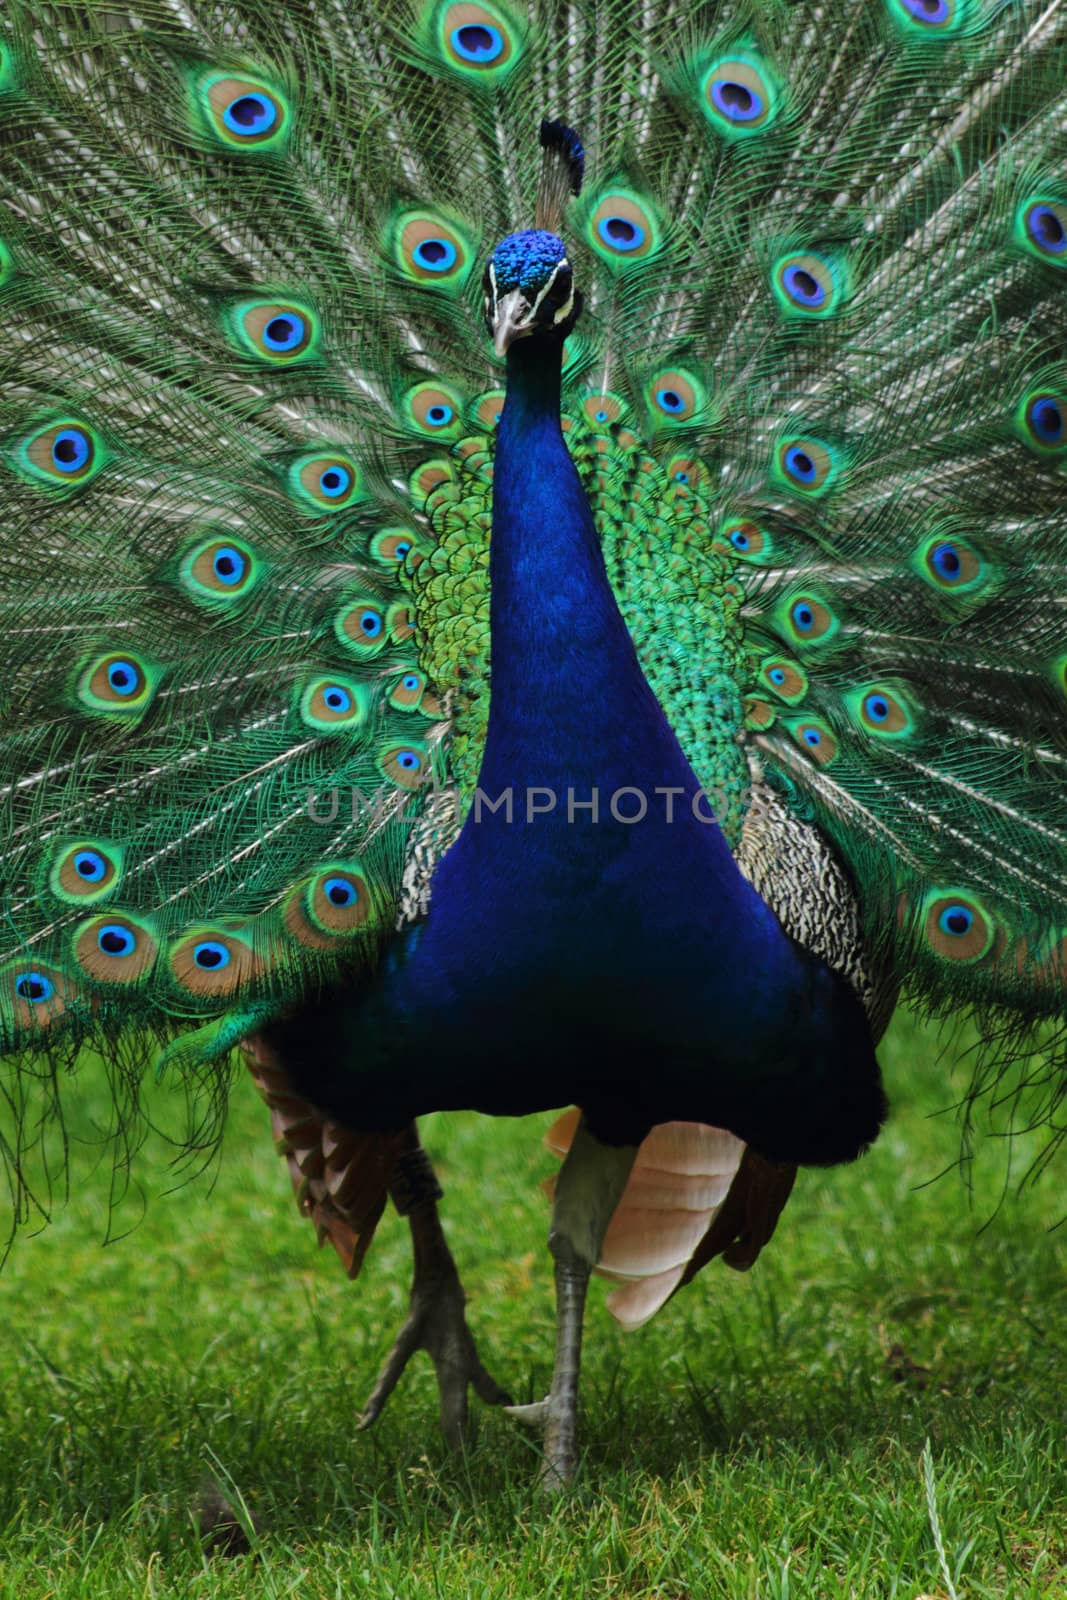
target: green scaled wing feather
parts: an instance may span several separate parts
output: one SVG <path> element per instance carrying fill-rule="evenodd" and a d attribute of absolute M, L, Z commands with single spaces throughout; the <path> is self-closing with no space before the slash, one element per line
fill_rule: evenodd
<path fill-rule="evenodd" d="M 0 36 L 0 504 L 3 911 L 0 944 L 0 1044 L 10 1053 L 173 1037 L 208 1056 L 340 972 L 378 960 L 409 900 L 411 866 L 442 850 L 476 781 L 490 689 L 487 556 L 494 431 L 502 395 L 481 319 L 481 265 L 497 238 L 530 222 L 542 115 L 565 117 L 588 145 L 587 183 L 565 226 L 586 312 L 567 349 L 565 424 L 602 532 L 609 571 L 645 670 L 735 842 L 752 762 L 830 838 L 856 883 L 868 945 L 935 1007 L 971 1006 L 1010 1031 L 1062 1015 L 1066 946 L 1067 527 L 1067 18 L 1056 5 L 975 0 L 689 4 L 393 4 L 13 3 Z"/>

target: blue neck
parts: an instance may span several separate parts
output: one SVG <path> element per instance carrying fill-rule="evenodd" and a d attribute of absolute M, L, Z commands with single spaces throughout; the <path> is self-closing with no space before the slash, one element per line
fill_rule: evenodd
<path fill-rule="evenodd" d="M 507 397 L 498 432 L 495 459 L 492 544 L 490 557 L 492 678 L 489 726 L 479 782 L 490 796 L 513 784 L 642 784 L 657 780 L 661 765 L 675 766 L 679 754 L 674 736 L 640 669 L 631 638 L 611 591 L 588 499 L 564 442 L 560 422 L 561 344 L 534 338 L 518 340 L 508 353 Z"/>
<path fill-rule="evenodd" d="M 646 679 L 611 588 L 589 502 L 565 444 L 560 423 L 561 347 L 535 336 L 514 344 L 508 356 L 508 389 L 495 452 L 491 554 L 491 697 L 488 729 L 478 786 L 490 808 L 475 801 L 459 839 L 437 868 L 428 934 L 429 951 L 477 971 L 487 948 L 518 977 L 580 966 L 624 977 L 630 965 L 649 970 L 648 943 L 668 949 L 684 929 L 701 927 L 705 942 L 736 939 L 735 922 L 752 938 L 759 919 L 750 915 L 752 895 L 718 826 L 695 821 L 691 804 L 701 786 Z M 647 818 L 631 827 L 612 818 L 612 800 L 623 790 L 637 791 L 647 802 Z M 678 819 L 666 825 L 662 787 L 675 791 Z M 708 952 L 686 938 L 693 961 L 708 959 Z M 620 801 L 631 816 L 640 799 Z M 595 821 L 588 806 L 595 795 L 600 811 Z M 492 810 L 508 794 L 513 804 Z"/>

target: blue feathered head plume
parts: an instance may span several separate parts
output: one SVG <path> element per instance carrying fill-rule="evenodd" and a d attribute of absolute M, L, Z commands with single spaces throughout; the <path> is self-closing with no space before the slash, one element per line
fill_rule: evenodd
<path fill-rule="evenodd" d="M 566 333 L 575 325 L 581 302 L 573 287 L 573 276 L 565 245 L 558 233 L 567 196 L 580 192 L 585 155 L 576 132 L 560 121 L 541 122 L 540 139 L 543 155 L 536 210 L 536 227 L 508 235 L 493 251 L 484 279 L 486 320 L 498 354 L 504 354 L 512 342 L 539 330 Z"/>

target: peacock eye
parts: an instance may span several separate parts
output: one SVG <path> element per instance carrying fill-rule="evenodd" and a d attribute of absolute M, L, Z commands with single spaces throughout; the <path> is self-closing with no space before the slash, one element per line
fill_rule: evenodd
<path fill-rule="evenodd" d="M 948 582 L 957 581 L 962 571 L 962 563 L 959 552 L 951 543 L 946 542 L 937 545 L 930 553 L 930 563 L 941 578 Z"/>
<path fill-rule="evenodd" d="M 108 685 L 117 697 L 127 698 L 139 692 L 143 685 L 143 675 L 136 663 L 120 658 L 116 658 L 108 664 L 106 674 Z"/>
<path fill-rule="evenodd" d="M 68 428 L 58 431 L 52 446 L 52 457 L 53 463 L 58 471 L 72 475 L 82 470 L 91 458 L 91 445 L 87 434 L 82 429 Z"/>
<path fill-rule="evenodd" d="M 197 966 L 205 970 L 216 970 L 229 964 L 232 958 L 231 953 L 225 945 L 218 941 L 203 941 L 195 945 L 193 953 L 193 959 Z"/>
<path fill-rule="evenodd" d="M 1028 415 L 1035 435 L 1044 444 L 1051 445 L 1059 443 L 1064 434 L 1064 420 L 1061 408 L 1054 397 L 1042 396 L 1035 400 L 1030 406 Z"/>
<path fill-rule="evenodd" d="M 234 99 L 222 110 L 223 122 L 230 131 L 240 137 L 260 136 L 270 131 L 278 120 L 280 111 L 268 96 L 260 91 L 247 91 Z"/>
<path fill-rule="evenodd" d="M 781 97 L 769 71 L 755 56 L 737 56 L 721 58 L 708 69 L 702 84 L 703 108 L 711 123 L 729 138 L 749 136 L 770 124 L 776 115 Z"/>
<path fill-rule="evenodd" d="M 97 937 L 99 948 L 110 956 L 129 956 L 136 947 L 136 938 L 132 930 L 121 924 L 105 924 L 99 929 Z"/>
<path fill-rule="evenodd" d="M 241 584 L 247 573 L 250 563 L 243 553 L 234 547 L 224 546 L 216 551 L 213 561 L 213 570 L 220 583 L 227 587 L 234 587 Z"/>
<path fill-rule="evenodd" d="M 626 252 L 638 249 L 645 240 L 645 230 L 638 224 L 628 218 L 612 215 L 601 219 L 598 225 L 598 231 L 604 243 L 617 250 Z"/>
<path fill-rule="evenodd" d="M 816 475 L 816 468 L 811 456 L 800 448 L 795 446 L 789 448 L 786 453 L 785 460 L 786 467 L 796 479 L 805 484 L 814 482 Z"/>
<path fill-rule="evenodd" d="M 1016 224 L 1020 240 L 1031 252 L 1047 262 L 1062 267 L 1067 265 L 1067 205 L 1062 200 L 1048 196 L 1034 195 L 1025 199 L 1017 215 Z"/>
<path fill-rule="evenodd" d="M 450 42 L 455 50 L 464 60 L 477 65 L 489 64 L 497 59 L 504 50 L 504 42 L 500 31 L 492 26 L 481 24 L 469 24 L 455 29 L 450 36 Z"/>
<path fill-rule="evenodd" d="M 568 263 L 561 263 L 557 270 L 555 277 L 548 291 L 548 297 L 557 303 L 561 303 L 567 299 L 571 291 L 573 283 L 573 272 Z"/>
<path fill-rule="evenodd" d="M 19 975 L 15 980 L 14 986 L 16 994 L 22 999 L 38 1005 L 49 999 L 54 992 L 54 985 L 46 975 L 36 972 L 28 972 Z"/>
<path fill-rule="evenodd" d="M 88 426 L 72 419 L 65 419 L 35 431 L 20 447 L 17 457 L 30 476 L 41 482 L 50 483 L 53 488 L 63 485 L 83 485 L 103 466 L 105 456 L 95 433 Z"/>
<path fill-rule="evenodd" d="M 339 876 L 334 876 L 327 879 L 323 885 L 323 892 L 333 906 L 344 908 L 354 905 L 358 899 L 358 891 L 354 883 L 347 879 Z"/>
<path fill-rule="evenodd" d="M 948 0 L 898 0 L 907 16 L 920 24 L 930 27 L 943 27 L 945 23 L 952 21 L 952 8 Z"/>
<path fill-rule="evenodd" d="M 199 80 L 196 91 L 198 107 L 207 131 L 230 151 L 275 151 L 285 145 L 290 125 L 291 111 L 287 96 L 277 87 L 260 80 L 214 73 Z"/>

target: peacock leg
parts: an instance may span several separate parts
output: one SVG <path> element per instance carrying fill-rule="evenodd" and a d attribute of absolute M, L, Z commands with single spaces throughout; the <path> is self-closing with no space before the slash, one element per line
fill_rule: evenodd
<path fill-rule="evenodd" d="M 420 1349 L 430 1354 L 439 1385 L 441 1426 L 447 1443 L 456 1448 L 464 1443 L 468 1421 L 468 1391 L 471 1386 L 482 1401 L 492 1405 L 510 1405 L 510 1398 L 482 1364 L 466 1320 L 465 1297 L 457 1269 L 442 1228 L 437 1203 L 443 1194 L 413 1124 L 390 1177 L 389 1191 L 397 1210 L 409 1220 L 415 1266 L 409 1313 L 380 1374 L 358 1425 L 362 1430 L 371 1426 L 378 1418 L 412 1355 Z"/>
<path fill-rule="evenodd" d="M 552 1387 L 544 1402 L 510 1408 L 511 1414 L 522 1421 L 543 1426 L 543 1459 L 539 1481 L 546 1490 L 556 1493 L 572 1480 L 577 1464 L 577 1408 L 584 1313 L 590 1275 L 599 1259 L 605 1234 L 628 1178 L 637 1152 L 637 1144 L 618 1147 L 602 1144 L 588 1130 L 583 1117 L 558 1178 L 548 1247 L 554 1258 L 557 1305 L 557 1335 Z"/>

